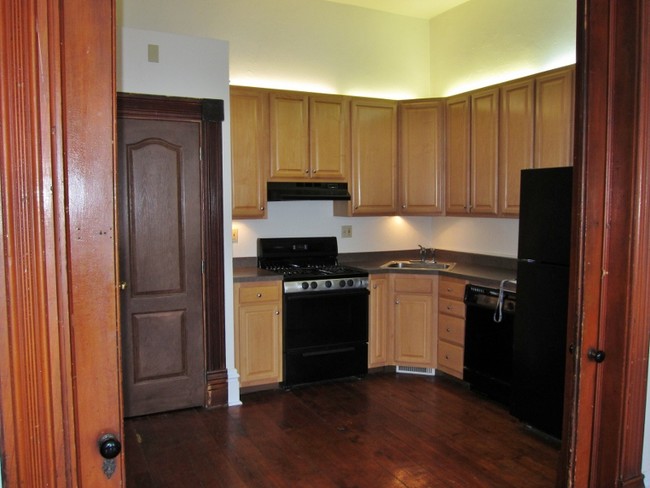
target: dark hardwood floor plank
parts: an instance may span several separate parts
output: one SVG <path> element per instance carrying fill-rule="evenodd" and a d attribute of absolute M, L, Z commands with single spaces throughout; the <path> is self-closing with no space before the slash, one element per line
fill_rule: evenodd
<path fill-rule="evenodd" d="M 210 410 L 196 409 L 125 420 L 125 445 L 128 488 L 192 486 L 201 487 L 263 487 L 368 488 L 383 487 L 408 488 L 432 487 L 513 488 L 553 488 L 559 446 L 528 431 L 501 406 L 470 391 L 460 383 L 445 377 L 427 377 L 399 374 L 373 374 L 361 380 L 334 382 L 284 390 L 260 392 L 242 395 L 243 406 Z"/>

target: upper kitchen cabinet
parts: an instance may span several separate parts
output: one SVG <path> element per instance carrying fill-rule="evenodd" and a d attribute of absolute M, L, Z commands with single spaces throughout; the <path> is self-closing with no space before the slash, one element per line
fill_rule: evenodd
<path fill-rule="evenodd" d="M 535 136 L 534 167 L 538 168 L 564 166 L 571 166 L 573 162 L 574 106 L 574 74 L 575 70 L 573 66 L 545 73 L 536 77 L 535 104 Z"/>
<path fill-rule="evenodd" d="M 295 181 L 305 179 L 316 179 L 330 181 L 346 181 L 349 165 L 349 101 L 346 97 L 331 95 L 314 95 L 296 92 L 275 92 L 270 92 L 270 146 L 271 152 L 270 181 Z"/>
<path fill-rule="evenodd" d="M 449 98 L 447 104 L 447 152 L 446 205 L 447 214 L 497 216 L 498 208 L 497 199 L 499 112 L 499 91 L 498 87 Z"/>
<path fill-rule="evenodd" d="M 377 99 L 351 99 L 351 202 L 334 202 L 335 215 L 395 215 L 397 211 L 397 102 Z"/>
<path fill-rule="evenodd" d="M 269 133 L 268 92 L 255 88 L 231 87 L 230 94 L 232 169 L 232 207 L 233 218 L 264 218 L 266 214 L 266 182 L 269 163 Z"/>
<path fill-rule="evenodd" d="M 414 101 L 400 102 L 398 113 L 399 137 L 399 183 L 400 213 L 404 215 L 440 215 L 443 211 L 443 199 L 444 129 L 444 100 Z"/>
<path fill-rule="evenodd" d="M 500 213 L 505 216 L 516 216 L 519 212 L 520 188 L 520 173 L 522 169 L 533 168 L 534 115 L 534 98 L 535 84 L 533 78 L 506 83 L 501 86 L 500 104 L 501 104 L 499 139 L 499 203 Z"/>

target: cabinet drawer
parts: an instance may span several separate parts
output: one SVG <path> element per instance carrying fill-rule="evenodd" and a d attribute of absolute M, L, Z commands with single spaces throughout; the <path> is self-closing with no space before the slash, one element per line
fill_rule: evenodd
<path fill-rule="evenodd" d="M 440 282 L 439 292 L 440 296 L 442 296 L 462 301 L 464 300 L 464 296 L 465 288 L 467 282 L 463 280 L 453 279 L 454 278 L 441 277 Z"/>
<path fill-rule="evenodd" d="M 439 300 L 439 313 L 446 314 L 455 316 L 465 319 L 465 304 L 461 301 L 454 300 L 446 298 L 440 297 Z"/>
<path fill-rule="evenodd" d="M 239 303 L 256 303 L 274 301 L 281 301 L 281 287 L 277 284 L 272 285 L 262 285 L 246 286 L 244 285 L 240 286 L 238 297 Z"/>
<path fill-rule="evenodd" d="M 465 324 L 464 319 L 460 317 L 456 317 L 444 314 L 439 314 L 439 326 L 438 330 L 439 338 L 442 340 L 455 343 L 460 345 L 464 345 L 464 338 Z"/>
<path fill-rule="evenodd" d="M 407 276 L 403 275 L 394 277 L 394 292 L 412 293 L 434 294 L 434 277 L 429 276 L 427 277 L 420 277 L 416 275 L 409 275 Z"/>
<path fill-rule="evenodd" d="M 462 377 L 463 365 L 463 357 L 464 351 L 462 347 L 442 341 L 440 341 L 438 345 L 438 365 L 440 369 L 446 372 L 449 370 L 460 373 L 460 377 Z"/>

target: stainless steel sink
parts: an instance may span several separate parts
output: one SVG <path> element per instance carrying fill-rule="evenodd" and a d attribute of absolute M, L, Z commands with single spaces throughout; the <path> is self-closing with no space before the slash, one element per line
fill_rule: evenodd
<path fill-rule="evenodd" d="M 449 270 L 454 267 L 456 263 L 447 263 L 431 261 L 411 260 L 393 260 L 381 265 L 381 268 L 388 269 L 401 269 L 424 270 Z"/>

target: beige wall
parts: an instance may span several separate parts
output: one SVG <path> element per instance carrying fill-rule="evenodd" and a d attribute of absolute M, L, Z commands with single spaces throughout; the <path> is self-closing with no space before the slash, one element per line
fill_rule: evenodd
<path fill-rule="evenodd" d="M 431 34 L 431 92 L 433 96 L 448 96 L 454 94 L 574 63 L 575 59 L 575 49 L 577 8 L 575 0 L 471 0 L 430 20 Z"/>
<path fill-rule="evenodd" d="M 389 98 L 416 98 L 429 96 L 429 25 L 427 20 L 399 16 L 318 0 L 118 0 L 118 24 L 128 27 L 227 40 L 230 45 L 230 76 L 232 84 L 260 86 Z"/>

